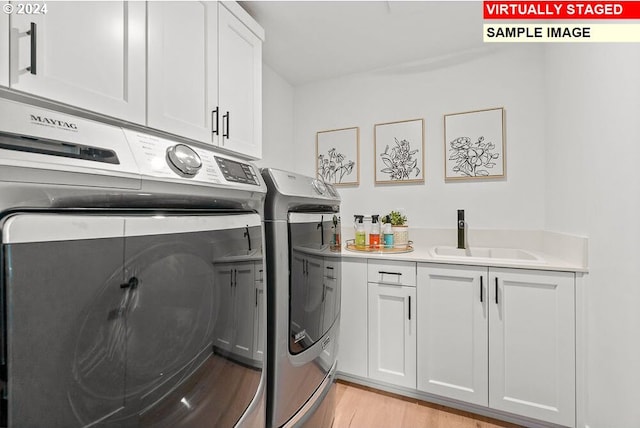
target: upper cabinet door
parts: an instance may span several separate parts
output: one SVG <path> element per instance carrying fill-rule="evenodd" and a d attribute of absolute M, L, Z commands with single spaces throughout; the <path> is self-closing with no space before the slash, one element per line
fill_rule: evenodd
<path fill-rule="evenodd" d="M 9 54 L 9 15 L 5 13 L 0 13 L 0 57 L 3 61 L 0 61 L 0 86 L 9 87 L 9 60 L 8 62 Z M 0 6 L 5 6 L 9 2 L 4 1 L 0 1 Z"/>
<path fill-rule="evenodd" d="M 205 142 L 216 142 L 219 121 L 218 114 L 215 110 L 218 104 L 217 22 L 218 6 L 216 2 L 153 2 L 148 2 L 148 126 L 189 138 Z"/>
<path fill-rule="evenodd" d="M 11 51 L 12 57 L 10 75 L 11 88 L 57 101 L 140 124 L 145 123 L 145 2 L 128 2 L 116 1 L 72 2 L 47 2 L 47 14 L 15 14 L 11 15 Z"/>
<path fill-rule="evenodd" d="M 262 40 L 227 9 L 221 2 L 219 12 L 219 91 L 221 130 L 222 134 L 219 145 L 227 149 L 255 158 L 260 158 L 262 154 Z"/>

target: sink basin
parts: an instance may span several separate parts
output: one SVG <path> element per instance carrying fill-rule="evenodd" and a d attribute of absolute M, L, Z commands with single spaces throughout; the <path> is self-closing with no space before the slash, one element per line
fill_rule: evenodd
<path fill-rule="evenodd" d="M 526 250 L 505 248 L 474 247 L 466 249 L 459 249 L 454 247 L 440 246 L 435 247 L 431 251 L 431 256 L 438 258 L 444 258 L 468 260 L 477 259 L 485 259 L 533 263 L 545 263 L 544 259 Z"/>
<path fill-rule="evenodd" d="M 237 250 L 231 251 L 216 259 L 216 262 L 228 262 L 257 260 L 261 258 L 262 256 L 261 250 L 258 247 L 257 249 L 247 250 Z"/>
<path fill-rule="evenodd" d="M 329 245 L 327 244 L 311 243 L 308 243 L 301 245 L 301 248 L 314 250 L 319 251 L 323 251 L 328 249 Z"/>

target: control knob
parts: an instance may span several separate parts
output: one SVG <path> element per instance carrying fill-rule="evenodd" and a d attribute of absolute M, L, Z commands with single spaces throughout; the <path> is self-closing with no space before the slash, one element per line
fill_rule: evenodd
<path fill-rule="evenodd" d="M 327 190 L 326 187 L 325 183 L 322 181 L 317 179 L 313 179 L 312 184 L 313 187 L 317 193 L 321 195 L 325 194 Z"/>
<path fill-rule="evenodd" d="M 167 158 L 169 166 L 176 170 L 180 174 L 186 176 L 195 176 L 199 171 L 202 166 L 202 160 L 195 150 L 184 144 L 175 144 L 177 145 L 167 148 Z"/>

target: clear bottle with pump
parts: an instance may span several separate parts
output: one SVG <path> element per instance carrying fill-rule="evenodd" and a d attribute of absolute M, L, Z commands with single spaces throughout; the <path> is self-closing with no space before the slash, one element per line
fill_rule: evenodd
<path fill-rule="evenodd" d="M 369 244 L 370 248 L 375 249 L 380 249 L 380 230 L 379 215 L 372 215 L 371 218 L 372 219 L 371 226 L 371 230 L 369 236 Z"/>
<path fill-rule="evenodd" d="M 363 221 L 365 220 L 363 215 L 354 215 L 355 223 L 355 247 L 359 249 L 364 249 L 366 246 L 366 232 Z"/>

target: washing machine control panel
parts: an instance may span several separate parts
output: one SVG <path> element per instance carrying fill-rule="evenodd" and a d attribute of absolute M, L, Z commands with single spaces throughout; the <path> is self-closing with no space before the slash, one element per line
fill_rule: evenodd
<path fill-rule="evenodd" d="M 228 181 L 246 184 L 259 185 L 259 181 L 255 170 L 251 165 L 218 156 L 214 156 L 217 163 L 224 177 Z"/>
<path fill-rule="evenodd" d="M 213 150 L 194 145 L 186 144 L 128 129 L 123 129 L 141 173 L 144 178 L 162 181 L 229 187 L 254 191 L 256 187 L 263 187 L 264 183 L 258 175 L 258 169 L 249 163 L 237 159 L 230 155 L 221 155 Z"/>

